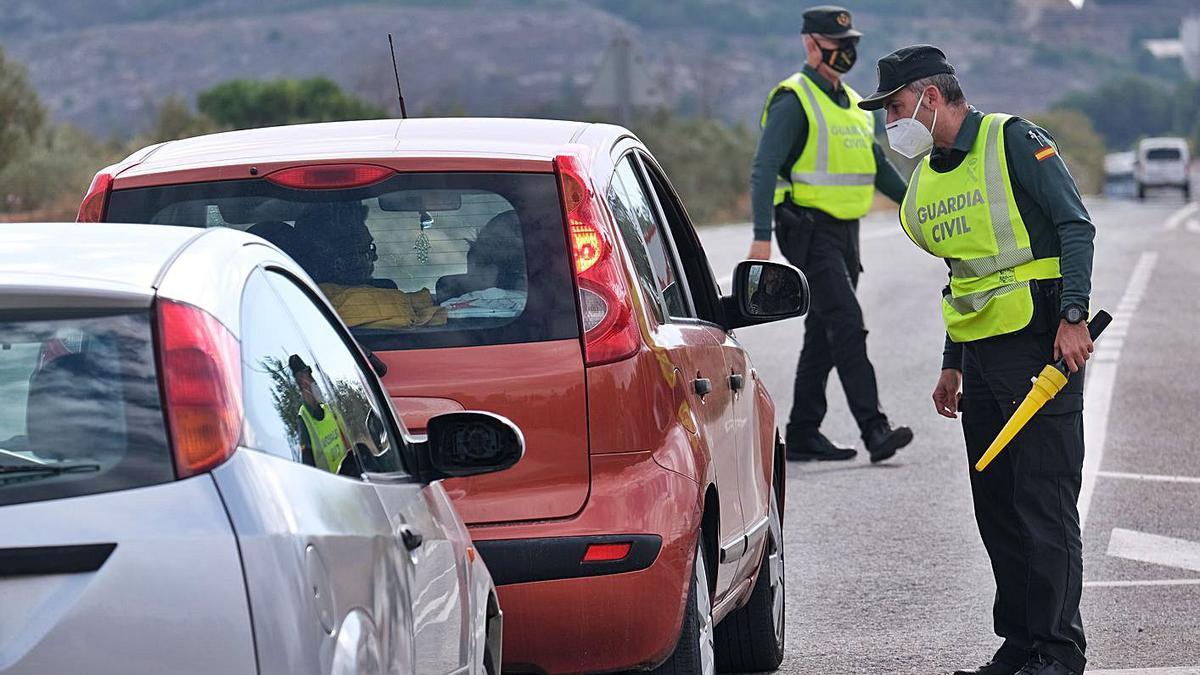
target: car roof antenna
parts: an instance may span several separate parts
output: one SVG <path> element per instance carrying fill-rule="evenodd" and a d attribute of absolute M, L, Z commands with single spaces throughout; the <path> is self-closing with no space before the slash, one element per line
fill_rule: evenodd
<path fill-rule="evenodd" d="M 388 32 L 388 38 L 397 89 L 398 97 L 402 119 L 407 119 L 407 115 L 405 103 L 400 82 L 392 34 Z"/>

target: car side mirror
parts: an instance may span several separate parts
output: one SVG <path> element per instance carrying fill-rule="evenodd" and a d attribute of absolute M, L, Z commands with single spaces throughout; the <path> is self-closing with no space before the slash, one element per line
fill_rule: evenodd
<path fill-rule="evenodd" d="M 430 480 L 478 475 L 502 471 L 516 465 L 523 457 L 525 446 L 523 435 L 517 426 L 508 419 L 491 413 L 476 411 L 445 413 L 429 419 L 427 426 L 427 436 L 422 453 L 425 466 L 429 467 L 426 478 Z"/>
<path fill-rule="evenodd" d="M 808 283 L 802 272 L 788 264 L 761 260 L 746 260 L 738 263 L 733 276 L 733 294 L 722 299 L 726 329 L 730 329 L 772 322 L 804 315 L 809 309 L 811 297 Z"/>

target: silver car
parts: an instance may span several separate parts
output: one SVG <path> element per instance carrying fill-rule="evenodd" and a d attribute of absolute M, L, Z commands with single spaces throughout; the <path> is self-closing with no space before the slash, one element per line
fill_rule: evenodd
<path fill-rule="evenodd" d="M 500 663 L 502 619 L 491 579 L 438 480 L 502 470 L 518 462 L 524 441 L 511 422 L 485 413 L 455 412 L 432 419 L 426 437 L 408 437 L 376 375 L 383 363 L 361 350 L 302 269 L 265 240 L 233 230 L 127 225 L 29 224 L 0 227 L 0 502 L 0 673 L 486 673 Z"/>

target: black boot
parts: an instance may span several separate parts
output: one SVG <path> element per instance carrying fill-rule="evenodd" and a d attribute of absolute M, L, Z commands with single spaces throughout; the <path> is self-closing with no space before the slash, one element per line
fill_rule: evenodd
<path fill-rule="evenodd" d="M 898 427 L 894 429 L 885 421 L 877 426 L 863 437 L 872 463 L 877 463 L 890 458 L 895 454 L 897 450 L 906 446 L 913 440 L 913 431 L 907 427 Z"/>
<path fill-rule="evenodd" d="M 1058 661 L 1040 654 L 1034 653 L 1022 668 L 1018 671 L 1016 675 L 1080 675 Z"/>
<path fill-rule="evenodd" d="M 786 446 L 786 456 L 789 461 L 840 461 L 853 459 L 857 453 L 853 448 L 838 447 L 818 431 L 809 431 L 807 432 L 788 435 Z"/>
<path fill-rule="evenodd" d="M 978 668 L 970 670 L 959 670 L 955 671 L 954 675 L 1015 675 L 1021 667 L 996 661 L 991 661 L 986 664 Z"/>

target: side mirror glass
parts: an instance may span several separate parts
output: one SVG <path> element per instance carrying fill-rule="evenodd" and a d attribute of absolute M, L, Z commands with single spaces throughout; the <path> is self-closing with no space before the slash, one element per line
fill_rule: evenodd
<path fill-rule="evenodd" d="M 732 328 L 770 322 L 800 316 L 808 312 L 810 301 L 810 290 L 806 279 L 800 271 L 788 264 L 759 260 L 746 260 L 737 265 L 733 279 L 733 295 L 724 299 L 727 327 Z"/>
<path fill-rule="evenodd" d="M 370 453 L 377 456 L 387 452 L 390 448 L 389 434 L 383 421 L 374 410 L 369 410 L 366 420 L 366 427 L 375 446 L 378 451 Z"/>
<path fill-rule="evenodd" d="M 429 465 L 435 472 L 443 477 L 464 477 L 501 471 L 512 467 L 523 457 L 525 445 L 523 435 L 516 425 L 506 418 L 486 412 L 469 411 L 443 414 L 430 419 L 427 426 L 427 441 Z"/>

